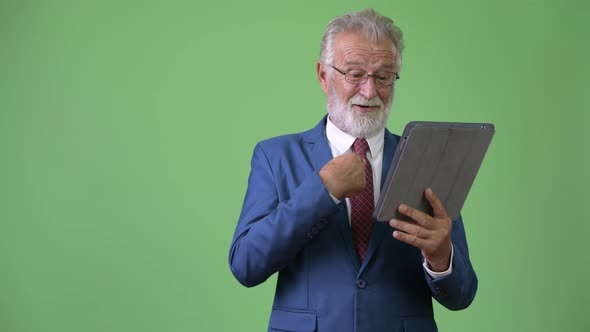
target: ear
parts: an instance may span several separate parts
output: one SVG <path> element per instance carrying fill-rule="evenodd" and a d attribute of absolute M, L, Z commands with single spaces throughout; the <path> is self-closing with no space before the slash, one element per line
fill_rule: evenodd
<path fill-rule="evenodd" d="M 328 94 L 328 75 L 326 71 L 326 69 L 320 61 L 318 61 L 316 67 L 316 68 L 318 79 L 322 89 L 327 96 Z"/>

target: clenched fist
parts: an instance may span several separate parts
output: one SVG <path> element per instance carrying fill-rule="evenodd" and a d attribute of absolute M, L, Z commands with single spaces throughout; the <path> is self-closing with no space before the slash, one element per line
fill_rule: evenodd
<path fill-rule="evenodd" d="M 331 194 L 338 199 L 342 199 L 346 197 L 350 197 L 360 193 L 364 190 L 365 186 L 364 163 L 363 159 L 357 154 L 352 152 L 347 152 L 331 160 L 320 170 L 319 174 L 320 178 L 330 193 Z"/>

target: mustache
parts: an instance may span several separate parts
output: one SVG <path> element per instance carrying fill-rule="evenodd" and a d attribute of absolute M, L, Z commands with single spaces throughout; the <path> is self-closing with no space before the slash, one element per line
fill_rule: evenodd
<path fill-rule="evenodd" d="M 377 96 L 374 97 L 370 99 L 367 99 L 361 96 L 357 95 L 350 99 L 349 104 L 349 106 L 356 105 L 368 106 L 373 107 L 377 106 L 383 109 L 384 105 L 384 104 L 382 100 Z"/>

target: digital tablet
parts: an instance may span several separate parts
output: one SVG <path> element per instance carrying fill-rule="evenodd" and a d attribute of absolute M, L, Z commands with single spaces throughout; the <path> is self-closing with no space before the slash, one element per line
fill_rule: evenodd
<path fill-rule="evenodd" d="M 469 123 L 429 122 L 415 121 L 407 124 L 396 150 L 374 211 L 373 217 L 379 221 L 388 221 L 393 218 L 409 221 L 409 217 L 398 212 L 397 208 L 403 203 L 432 215 L 432 209 L 423 192 L 430 187 L 438 195 L 446 209 L 451 220 L 457 219 L 476 176 L 495 132 L 494 124 L 487 123 Z"/>

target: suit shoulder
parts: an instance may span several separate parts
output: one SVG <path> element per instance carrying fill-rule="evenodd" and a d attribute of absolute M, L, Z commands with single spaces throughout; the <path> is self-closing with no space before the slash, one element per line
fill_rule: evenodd
<path fill-rule="evenodd" d="M 265 139 L 257 143 L 257 145 L 265 150 L 274 150 L 276 149 L 283 150 L 283 149 L 295 146 L 301 146 L 303 142 L 309 139 L 310 135 L 313 133 L 314 129 L 303 131 L 304 132 L 293 133 L 277 136 L 271 138 Z"/>
<path fill-rule="evenodd" d="M 389 136 L 393 138 L 397 143 L 401 137 L 401 136 L 394 133 L 393 133 L 386 128 L 385 131 L 385 137 L 387 138 Z"/>

